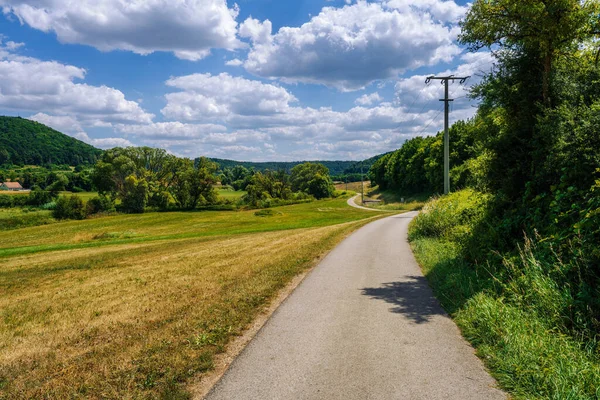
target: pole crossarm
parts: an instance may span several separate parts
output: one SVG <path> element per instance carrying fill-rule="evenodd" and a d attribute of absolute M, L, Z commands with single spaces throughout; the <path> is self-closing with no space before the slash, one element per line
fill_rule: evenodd
<path fill-rule="evenodd" d="M 444 99 L 439 99 L 445 103 L 444 128 L 444 194 L 448 194 L 450 190 L 449 168 L 449 106 L 450 102 L 455 100 L 449 98 L 449 82 L 459 80 L 459 84 L 465 83 L 471 76 L 459 77 L 452 75 L 448 76 L 431 76 L 427 77 L 425 83 L 428 84 L 433 80 L 440 80 L 445 88 L 445 94 Z"/>
<path fill-rule="evenodd" d="M 436 77 L 437 76 L 431 76 L 427 77 L 425 83 L 428 84 L 433 80 L 440 80 L 442 84 L 445 84 L 445 82 L 450 81 L 455 82 L 453 81 L 459 80 L 459 84 L 462 84 L 466 82 L 470 77 L 471 76 L 461 77 L 457 77 L 453 75 Z"/>

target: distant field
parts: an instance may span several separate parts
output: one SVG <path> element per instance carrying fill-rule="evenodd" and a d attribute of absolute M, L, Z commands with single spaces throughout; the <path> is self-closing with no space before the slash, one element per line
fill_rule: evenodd
<path fill-rule="evenodd" d="M 86 202 L 92 198 L 97 197 L 99 193 L 95 192 L 79 192 L 75 193 L 67 191 L 62 191 L 64 192 L 59 192 L 59 195 L 63 196 L 64 195 L 69 196 L 74 194 L 81 198 Z"/>
<path fill-rule="evenodd" d="M 98 192 L 84 192 L 74 193 L 67 191 L 66 191 L 59 192 L 59 195 L 65 195 L 70 196 L 68 195 L 74 194 L 86 201 L 94 197 L 98 196 Z M 17 195 L 29 195 L 30 191 L 0 191 L 0 194 Z"/>
<path fill-rule="evenodd" d="M 16 191 L 0 190 L 0 195 L 28 195 L 29 193 L 29 191 Z"/>
<path fill-rule="evenodd" d="M 255 211 L 151 213 L 139 215 L 121 215 L 0 232 L 0 393 L 0 398 L 181 398 L 186 379 L 211 368 L 213 356 L 248 325 L 274 294 L 294 276 L 312 265 L 316 257 L 330 249 L 346 235 L 368 221 L 381 216 L 348 207 L 344 198 L 269 209 L 270 214 Z"/>
<path fill-rule="evenodd" d="M 362 188 L 361 182 L 351 182 L 347 184 L 345 183 L 339 183 L 335 185 L 336 190 L 342 190 L 342 191 L 346 190 L 353 191 L 359 193 L 361 192 Z M 365 192 L 370 186 L 370 182 L 365 180 L 364 184 L 364 188 Z"/>
<path fill-rule="evenodd" d="M 221 189 L 218 189 L 218 193 L 220 197 L 222 197 L 226 199 L 235 200 L 239 199 L 246 194 L 248 193 L 244 191 L 237 191 Z"/>
<path fill-rule="evenodd" d="M 380 203 L 367 203 L 366 206 L 377 209 L 392 211 L 408 211 L 421 209 L 425 203 L 430 198 L 430 194 L 410 195 L 405 195 L 392 191 L 380 191 L 377 186 L 367 189 L 364 197 L 367 199 L 380 200 Z"/>

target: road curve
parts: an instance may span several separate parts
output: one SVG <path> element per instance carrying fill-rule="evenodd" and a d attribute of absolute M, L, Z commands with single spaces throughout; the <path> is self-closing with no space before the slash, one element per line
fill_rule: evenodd
<path fill-rule="evenodd" d="M 495 387 L 495 383 L 453 322 L 444 312 L 434 297 L 413 256 L 407 241 L 407 227 L 415 213 L 407 213 L 378 220 L 360 229 L 344 241 L 325 258 L 279 308 L 206 397 L 211 400 L 226 399 L 307 399 L 428 399 L 506 399 L 506 395 Z"/>
<path fill-rule="evenodd" d="M 356 199 L 360 197 L 362 195 L 358 194 L 352 197 L 347 200 L 347 204 L 352 207 L 364 210 L 373 211 L 384 212 L 388 212 L 390 211 L 384 210 L 380 210 L 366 207 L 356 204 Z"/>

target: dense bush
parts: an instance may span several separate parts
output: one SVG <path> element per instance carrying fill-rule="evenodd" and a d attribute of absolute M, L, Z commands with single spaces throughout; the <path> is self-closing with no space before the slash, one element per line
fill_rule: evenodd
<path fill-rule="evenodd" d="M 109 197 L 100 195 L 91 199 L 87 201 L 86 207 L 86 211 L 88 215 L 104 212 L 109 212 L 115 210 L 115 206 L 113 201 Z"/>
<path fill-rule="evenodd" d="M 59 197 L 56 201 L 55 207 L 52 213 L 53 217 L 57 219 L 74 219 L 78 220 L 85 219 L 87 215 L 86 211 L 86 207 L 83 201 L 80 197 L 75 195 L 69 196 L 63 196 Z"/>
<path fill-rule="evenodd" d="M 394 152 L 386 154 L 375 162 L 369 171 L 369 177 L 373 184 L 384 190 L 391 189 L 405 194 L 428 193 L 441 193 L 443 189 L 443 133 L 439 132 L 435 137 L 416 137 L 406 141 L 400 149 Z M 450 178 L 452 188 L 462 188 L 468 185 L 476 186 L 477 174 L 481 170 L 479 165 L 474 165 L 470 160 L 482 151 L 476 145 L 477 128 L 480 122 L 478 117 L 466 122 L 460 120 L 450 128 L 450 163 L 451 167 Z"/>
<path fill-rule="evenodd" d="M 32 190 L 28 196 L 25 201 L 26 205 L 35 206 L 40 206 L 53 201 L 57 197 L 56 193 L 48 191 L 40 190 Z"/>
<path fill-rule="evenodd" d="M 486 214 L 490 196 L 476 192 L 471 189 L 467 189 L 434 199 L 426 204 L 419 215 L 414 221 L 410 233 L 410 238 L 427 237 L 457 241 L 461 241 L 472 233 L 472 230 Z"/>
<path fill-rule="evenodd" d="M 331 197 L 335 190 L 329 174 L 329 170 L 324 165 L 316 163 L 310 163 L 308 162 L 295 166 L 291 171 L 290 181 L 292 190 L 296 192 L 302 192 L 319 199 Z"/>

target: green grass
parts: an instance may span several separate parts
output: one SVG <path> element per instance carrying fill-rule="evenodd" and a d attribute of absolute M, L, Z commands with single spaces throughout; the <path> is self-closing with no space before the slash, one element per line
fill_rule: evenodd
<path fill-rule="evenodd" d="M 20 230 L 18 235 L 11 232 L 0 233 L 0 257 L 19 254 L 23 255 L 37 252 L 63 250 L 100 246 L 105 244 L 90 240 L 92 236 L 107 232 L 136 231 L 137 237 L 126 239 L 119 239 L 118 244 L 137 243 L 160 240 L 170 240 L 200 237 L 230 235 L 278 230 L 283 230 L 316 227 L 358 220 L 365 217 L 364 213 L 358 210 L 348 208 L 344 199 L 324 200 L 276 208 L 282 213 L 267 219 L 255 217 L 254 211 L 208 211 L 148 213 L 140 215 L 120 215 L 77 221 L 73 221 L 34 228 L 27 228 Z"/>
<path fill-rule="evenodd" d="M 308 268 L 347 235 L 359 227 L 382 216 L 348 207 L 342 198 L 256 211 L 151 213 L 139 215 L 120 215 L 0 232 L 0 398 L 13 399 L 46 398 L 188 398 L 187 385 L 190 379 L 212 368 L 214 355 L 224 351 L 228 342 L 246 328 L 277 293 L 295 276 Z"/>
<path fill-rule="evenodd" d="M 35 210 L 31 211 L 27 209 L 17 208 L 10 208 L 8 209 L 0 208 L 0 231 L 7 231 L 22 228 L 49 224 L 55 222 L 55 220 L 51 215 L 51 211 L 41 210 Z"/>
<path fill-rule="evenodd" d="M 219 197 L 221 197 L 225 199 L 234 200 L 234 201 L 239 199 L 244 196 L 247 192 L 243 191 L 238 191 L 223 189 L 218 189 L 218 193 Z"/>
<path fill-rule="evenodd" d="M 547 271 L 558 270 L 559 264 L 549 265 L 547 260 L 538 259 L 531 244 L 526 243 L 517 258 L 505 254 L 501 267 L 487 264 L 475 265 L 466 262 L 463 254 L 474 223 L 481 218 L 487 198 L 471 191 L 462 191 L 433 201 L 425 206 L 422 214 L 412 222 L 409 235 L 415 255 L 438 299 L 460 328 L 463 334 L 473 345 L 502 388 L 518 399 L 574 399 L 591 400 L 600 398 L 600 354 L 598 344 L 581 342 L 564 327 L 563 305 L 568 303 L 568 291 L 556 285 Z"/>
<path fill-rule="evenodd" d="M 67 191 L 65 191 L 58 193 L 62 196 L 63 195 L 69 196 L 73 194 L 79 197 L 86 202 L 92 198 L 97 197 L 99 193 L 95 192 L 79 192 L 75 193 Z"/>
<path fill-rule="evenodd" d="M 380 200 L 380 203 L 367 203 L 366 206 L 371 208 L 392 211 L 406 211 L 419 210 L 431 196 L 427 194 L 405 195 L 392 191 L 381 191 L 377 186 L 367 189 L 365 195 L 365 199 L 369 199 Z"/>

